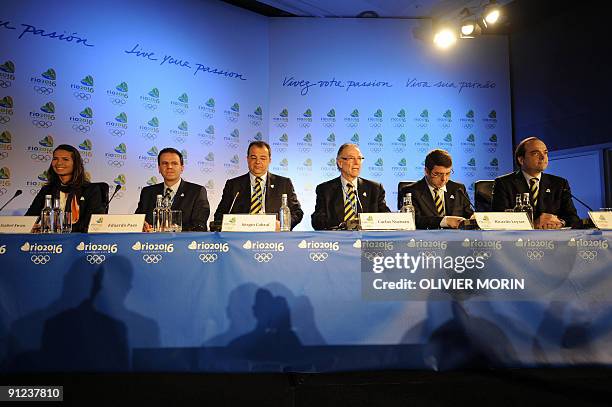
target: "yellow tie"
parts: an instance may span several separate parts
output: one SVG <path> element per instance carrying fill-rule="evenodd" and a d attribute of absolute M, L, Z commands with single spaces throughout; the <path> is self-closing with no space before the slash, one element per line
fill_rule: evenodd
<path fill-rule="evenodd" d="M 442 193 L 439 188 L 434 188 L 435 198 L 435 205 L 439 216 L 444 216 L 444 203 L 442 197 Z"/>
<path fill-rule="evenodd" d="M 250 210 L 250 214 L 257 214 L 261 212 L 262 208 L 262 177 L 256 177 L 255 186 L 252 193 Z"/>
<path fill-rule="evenodd" d="M 347 192 L 346 199 L 344 205 L 344 209 L 345 213 L 344 220 L 345 222 L 351 220 L 355 219 L 357 216 L 355 212 L 355 206 L 356 198 L 355 191 L 352 184 L 348 183 L 347 186 Z"/>
<path fill-rule="evenodd" d="M 539 191 L 538 180 L 536 177 L 534 177 L 530 179 L 530 196 L 531 194 L 532 207 L 535 208 L 537 204 Z"/>

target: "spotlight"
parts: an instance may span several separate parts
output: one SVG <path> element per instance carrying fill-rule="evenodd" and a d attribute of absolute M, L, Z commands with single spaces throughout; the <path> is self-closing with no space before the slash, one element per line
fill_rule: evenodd
<path fill-rule="evenodd" d="M 482 20 L 485 27 L 495 24 L 499 19 L 501 15 L 500 7 L 495 0 L 490 0 L 490 3 L 485 6 L 483 13 L 483 18 Z"/>
<path fill-rule="evenodd" d="M 476 17 L 468 8 L 464 8 L 460 14 L 461 18 L 460 33 L 460 38 L 473 38 L 481 33 L 481 28 L 478 23 Z"/>
<path fill-rule="evenodd" d="M 442 28 L 436 32 L 433 40 L 436 46 L 443 49 L 449 48 L 451 46 L 457 41 L 457 37 L 454 31 L 449 28 Z"/>

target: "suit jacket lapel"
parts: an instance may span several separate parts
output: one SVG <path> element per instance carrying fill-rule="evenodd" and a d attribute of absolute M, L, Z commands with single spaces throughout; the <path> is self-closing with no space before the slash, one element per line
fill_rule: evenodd
<path fill-rule="evenodd" d="M 518 192 L 516 193 L 526 193 L 530 192 L 526 181 L 524 176 L 523 175 L 522 171 L 519 170 L 519 171 L 515 173 L 514 182 L 516 189 Z"/>
<path fill-rule="evenodd" d="M 538 196 L 538 203 L 535 209 L 538 212 L 542 212 L 544 208 L 550 208 L 550 205 L 548 205 L 548 198 L 550 197 L 550 193 L 545 191 L 550 190 L 551 183 L 550 185 L 550 178 L 546 174 L 542 173 L 539 185 Z"/>
<path fill-rule="evenodd" d="M 425 178 L 422 178 L 418 186 L 418 191 L 420 195 L 419 200 L 427 205 L 432 214 L 437 215 L 437 211 L 432 195 Z"/>
<path fill-rule="evenodd" d="M 333 206 L 335 210 L 337 217 L 341 223 L 344 221 L 344 194 L 342 186 L 341 178 L 338 176 L 337 181 L 332 184 L 333 188 L 329 196 L 333 199 Z"/>
<path fill-rule="evenodd" d="M 280 208 L 280 196 L 276 193 L 275 176 L 268 172 L 266 179 L 265 200 L 265 205 L 266 213 L 272 213 L 276 212 L 276 208 Z"/>
<path fill-rule="evenodd" d="M 251 204 L 251 190 L 250 173 L 246 173 L 243 177 L 239 182 L 238 187 L 238 192 L 242 195 L 238 197 L 235 205 L 234 206 L 233 213 L 249 213 Z"/>
<path fill-rule="evenodd" d="M 180 204 L 181 205 L 184 195 L 185 181 L 184 183 L 181 179 L 179 187 L 174 197 L 173 202 L 170 209 L 177 210 L 181 208 Z"/>

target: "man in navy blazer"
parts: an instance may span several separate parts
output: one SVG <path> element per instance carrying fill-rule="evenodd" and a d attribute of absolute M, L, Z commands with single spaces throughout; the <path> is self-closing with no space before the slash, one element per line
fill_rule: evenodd
<path fill-rule="evenodd" d="M 165 182 L 142 188 L 136 214 L 146 214 L 145 221 L 145 231 L 152 231 L 152 212 L 156 205 L 156 195 L 162 195 L 167 203 L 171 203 L 171 210 L 182 210 L 182 230 L 187 231 L 206 231 L 208 218 L 210 214 L 210 208 L 205 187 L 200 185 L 182 180 L 181 175 L 184 169 L 184 162 L 182 154 L 174 148 L 163 148 L 158 155 L 158 169 Z"/>
<path fill-rule="evenodd" d="M 398 198 L 403 198 L 406 193 L 411 193 L 413 205 L 415 209 L 415 221 L 417 229 L 458 228 L 465 219 L 470 218 L 473 214 L 465 189 L 465 185 L 449 180 L 452 173 L 452 159 L 448 151 L 437 149 L 428 153 L 425 160 L 424 177 L 417 182 L 402 189 Z"/>
<path fill-rule="evenodd" d="M 520 168 L 519 170 L 496 178 L 493 191 L 492 207 L 494 211 L 503 211 L 507 209 L 512 209 L 515 205 L 516 194 L 529 193 L 534 207 L 534 227 L 541 229 L 556 229 L 577 224 L 580 220 L 572 200 L 568 181 L 560 177 L 543 173 L 548 165 L 548 151 L 545 143 L 535 137 L 529 137 L 520 142 L 515 151 L 515 162 Z M 533 198 L 535 192 L 536 200 Z"/>
<path fill-rule="evenodd" d="M 261 200 L 258 204 L 256 213 L 263 213 L 274 214 L 279 212 L 282 194 L 287 194 L 288 204 L 291 215 L 291 230 L 303 219 L 303 213 L 292 184 L 289 178 L 273 174 L 268 171 L 271 160 L 271 149 L 268 143 L 261 141 L 254 141 L 249 144 L 247 151 L 247 161 L 249 172 L 241 176 L 226 181 L 220 202 L 214 215 L 215 223 L 220 224 L 224 214 L 234 213 L 239 214 L 246 214 L 251 213 L 252 197 L 258 181 L 262 184 L 261 191 Z M 277 230 L 281 226 L 277 219 Z"/>
<path fill-rule="evenodd" d="M 355 216 L 359 213 L 380 212 L 390 212 L 385 200 L 385 191 L 382 184 L 359 177 L 363 159 L 364 159 L 358 146 L 350 143 L 344 143 L 339 149 L 337 154 L 336 163 L 341 175 L 339 177 L 320 184 L 316 188 L 316 201 L 315 210 L 311 217 L 312 226 L 316 230 L 326 230 L 345 227 L 346 205 L 348 188 L 354 191 L 356 197 L 354 207 Z"/>

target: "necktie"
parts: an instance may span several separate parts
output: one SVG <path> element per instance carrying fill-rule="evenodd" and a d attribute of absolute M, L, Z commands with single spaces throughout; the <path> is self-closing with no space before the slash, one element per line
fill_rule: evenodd
<path fill-rule="evenodd" d="M 439 216 L 444 216 L 444 203 L 442 197 L 442 191 L 438 188 L 434 188 L 435 200 L 435 205 Z"/>
<path fill-rule="evenodd" d="M 538 178 L 534 177 L 530 179 L 530 197 L 532 202 L 532 206 L 534 209 L 537 205 L 538 197 L 539 193 Z"/>
<path fill-rule="evenodd" d="M 260 177 L 256 177 L 255 186 L 252 193 L 250 210 L 250 214 L 257 214 L 261 212 L 262 208 L 262 178 Z"/>
<path fill-rule="evenodd" d="M 171 199 L 172 189 L 168 187 L 167 189 L 166 187 L 165 193 L 163 199 L 163 203 L 164 207 L 170 207 L 171 205 Z"/>
<path fill-rule="evenodd" d="M 357 216 L 355 210 L 356 197 L 354 188 L 352 184 L 348 183 L 347 186 L 347 190 L 346 199 L 344 205 L 344 210 L 345 214 L 344 219 L 345 222 L 351 220 L 356 219 Z"/>

